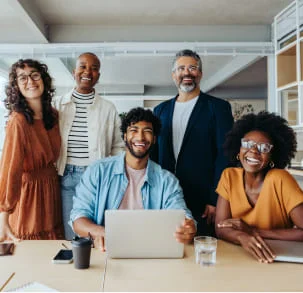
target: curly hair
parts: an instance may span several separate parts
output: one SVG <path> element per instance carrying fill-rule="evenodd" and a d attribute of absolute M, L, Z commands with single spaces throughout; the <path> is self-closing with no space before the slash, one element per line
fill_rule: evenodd
<path fill-rule="evenodd" d="M 13 111 L 18 112 L 23 114 L 29 124 L 33 124 L 34 120 L 34 111 L 30 107 L 26 99 L 22 94 L 19 89 L 17 81 L 17 69 L 19 68 L 23 69 L 27 66 L 36 69 L 41 75 L 42 80 L 44 85 L 44 91 L 42 95 L 42 107 L 43 119 L 44 125 L 47 130 L 52 129 L 56 122 L 58 118 L 57 112 L 54 111 L 51 104 L 55 91 L 52 85 L 52 79 L 49 74 L 47 65 L 35 60 L 31 59 L 20 59 L 12 65 L 11 70 L 9 74 L 9 81 L 6 87 L 6 92 L 7 98 L 4 100 L 6 108 L 9 110 L 10 115 Z"/>
<path fill-rule="evenodd" d="M 263 111 L 257 114 L 249 114 L 245 115 L 240 119 L 235 122 L 233 127 L 227 135 L 223 147 L 226 154 L 232 163 L 234 164 L 238 163 L 236 158 L 241 146 L 241 140 L 248 132 L 255 131 L 261 131 L 269 137 L 274 147 L 271 152 L 271 159 L 274 163 L 276 168 L 283 169 L 288 165 L 289 165 L 291 160 L 295 155 L 297 145 L 296 136 L 292 128 L 288 126 L 288 122 L 280 116 L 266 111 Z"/>
<path fill-rule="evenodd" d="M 127 128 L 134 123 L 141 122 L 139 121 L 144 121 L 152 123 L 154 136 L 158 136 L 160 132 L 161 128 L 161 123 L 158 117 L 157 117 L 153 114 L 151 110 L 146 110 L 143 108 L 138 107 L 130 110 L 122 119 L 122 121 L 120 129 L 122 133 L 122 139 L 124 139 L 124 135 L 127 131 Z"/>

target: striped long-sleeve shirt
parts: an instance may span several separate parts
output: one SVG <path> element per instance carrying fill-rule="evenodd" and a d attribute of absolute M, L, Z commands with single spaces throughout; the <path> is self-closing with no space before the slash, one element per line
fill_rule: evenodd
<path fill-rule="evenodd" d="M 70 164 L 80 166 L 87 166 L 89 163 L 88 137 L 87 110 L 88 106 L 93 103 L 94 99 L 94 92 L 87 94 L 81 94 L 75 91 L 72 93 L 72 98 L 76 106 L 76 113 L 72 125 L 68 138 L 67 155 L 67 163 Z"/>

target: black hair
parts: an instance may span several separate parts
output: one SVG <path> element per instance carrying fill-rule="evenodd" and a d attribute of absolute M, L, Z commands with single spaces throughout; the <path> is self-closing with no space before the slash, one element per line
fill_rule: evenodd
<path fill-rule="evenodd" d="M 99 63 L 99 67 L 101 68 L 101 62 L 99 58 L 95 53 L 89 52 L 85 52 L 83 53 L 82 53 L 78 56 L 77 61 L 78 63 L 78 60 L 82 57 L 86 55 L 90 55 L 97 59 Z"/>
<path fill-rule="evenodd" d="M 239 152 L 241 144 L 241 140 L 248 132 L 255 131 L 261 131 L 267 135 L 273 144 L 273 148 L 271 152 L 271 159 L 274 163 L 276 168 L 283 169 L 290 164 L 291 160 L 295 155 L 297 144 L 295 133 L 292 128 L 288 126 L 288 122 L 280 116 L 274 113 L 270 113 L 266 111 L 261 111 L 260 113 L 256 114 L 251 113 L 243 116 L 234 123 L 233 127 L 229 133 L 228 132 L 223 147 L 226 154 L 229 158 L 232 164 L 235 164 L 237 161 L 236 157 Z"/>
<path fill-rule="evenodd" d="M 20 59 L 12 65 L 11 70 L 9 74 L 9 81 L 6 87 L 6 92 L 7 98 L 4 100 L 6 108 L 8 109 L 10 114 L 14 111 L 23 114 L 29 124 L 33 124 L 34 120 L 34 113 L 25 98 L 20 91 L 17 81 L 17 69 L 19 68 L 23 69 L 27 66 L 35 69 L 41 74 L 41 78 L 44 85 L 44 89 L 41 100 L 42 104 L 43 118 L 44 125 L 47 130 L 52 129 L 56 122 L 58 118 L 57 112 L 53 109 L 51 104 L 55 91 L 52 84 L 52 79 L 49 74 L 47 65 L 39 62 L 39 61 L 31 59 Z"/>
<path fill-rule="evenodd" d="M 151 110 L 142 108 L 141 107 L 137 107 L 130 110 L 127 114 L 122 117 L 122 121 L 120 129 L 121 129 L 122 135 L 122 139 L 124 139 L 124 135 L 127 131 L 127 128 L 133 124 L 142 121 L 150 122 L 152 124 L 153 128 L 153 132 L 154 136 L 158 136 L 160 132 L 161 126 L 161 122 L 158 117 L 155 116 Z"/>

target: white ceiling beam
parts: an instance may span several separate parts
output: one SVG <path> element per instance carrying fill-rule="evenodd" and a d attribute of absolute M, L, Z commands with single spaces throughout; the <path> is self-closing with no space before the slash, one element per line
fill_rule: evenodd
<path fill-rule="evenodd" d="M 202 91 L 207 92 L 211 90 L 231 77 L 259 59 L 261 58 L 261 56 L 245 55 L 239 55 L 241 56 L 236 56 L 228 63 L 219 70 L 209 78 L 207 79 L 202 79 L 200 85 Z"/>
<path fill-rule="evenodd" d="M 104 56 L 174 56 L 177 51 L 187 48 L 197 51 L 201 56 L 216 55 L 234 56 L 241 55 L 247 55 L 264 56 L 273 54 L 273 46 L 271 42 L 110 42 L 102 43 L 61 43 L 39 44 L 0 44 L 0 54 L 7 57 L 16 55 L 19 56 L 31 56 L 39 58 L 56 57 L 76 57 L 81 53 L 88 51 L 93 52 L 103 57 Z"/>
<path fill-rule="evenodd" d="M 46 26 L 43 19 L 40 14 L 35 4 L 35 1 L 23 0 L 4 0 L 7 4 L 11 6 L 14 11 L 18 14 L 19 18 L 23 20 L 28 26 L 31 30 L 31 33 L 34 34 L 39 37 L 41 43 L 48 43 L 48 39 Z"/>
<path fill-rule="evenodd" d="M 29 0 L 5 0 L 19 16 L 28 26 L 31 30 L 31 34 L 35 34 L 35 36 L 39 39 L 41 44 L 48 44 L 48 33 L 47 26 L 43 18 L 38 10 L 36 4 L 35 6 L 35 1 Z M 65 73 L 65 76 L 69 82 L 72 78 L 71 72 L 69 70 L 62 61 L 58 58 L 59 59 L 52 61 L 56 64 L 53 65 L 60 71 Z M 36 58 L 34 52 L 35 44 L 28 44 L 29 48 L 32 47 L 31 54 L 23 57 L 21 51 L 17 58 L 22 57 Z M 11 48 L 15 47 L 11 43 Z M 48 65 L 51 67 L 51 64 Z"/>

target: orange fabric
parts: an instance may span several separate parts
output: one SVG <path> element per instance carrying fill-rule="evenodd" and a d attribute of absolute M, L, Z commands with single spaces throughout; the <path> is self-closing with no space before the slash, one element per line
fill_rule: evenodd
<path fill-rule="evenodd" d="M 28 124 L 24 116 L 19 113 L 12 113 L 7 124 L 6 134 L 0 166 L 0 212 L 5 211 L 10 213 L 9 219 L 11 227 L 15 235 L 22 239 L 63 239 L 61 201 L 58 177 L 54 164 L 59 155 L 60 145 L 61 142 L 59 132 L 59 128 L 57 123 L 51 130 L 46 131 L 42 120 L 35 120 L 33 125 Z"/>
<path fill-rule="evenodd" d="M 227 168 L 223 172 L 217 188 L 216 192 L 230 203 L 232 218 L 240 218 L 250 225 L 262 229 L 269 229 L 288 228 L 292 227 L 292 223 L 289 214 L 293 208 L 303 203 L 303 192 L 294 178 L 285 170 L 277 169 L 273 169 L 268 172 L 266 176 L 260 193 L 257 202 L 253 208 L 248 201 L 244 188 L 243 174 L 244 170 L 241 168 Z"/>

